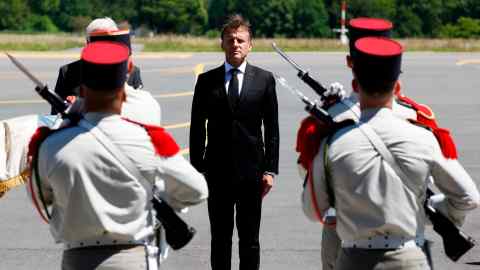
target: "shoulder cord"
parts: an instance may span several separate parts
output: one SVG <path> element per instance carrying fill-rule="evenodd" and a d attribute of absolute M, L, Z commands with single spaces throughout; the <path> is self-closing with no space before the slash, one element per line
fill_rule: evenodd
<path fill-rule="evenodd" d="M 30 184 L 31 194 L 34 205 L 36 208 L 42 219 L 47 223 L 48 223 L 51 218 L 51 214 L 50 214 L 48 209 L 47 204 L 43 195 L 42 186 L 41 188 L 40 178 L 38 170 L 38 158 L 39 152 L 38 150 L 32 160 L 32 167 L 33 173 L 32 177 L 35 178 L 35 182 L 43 209 L 43 212 L 40 208 L 37 201 L 35 197 L 35 193 L 32 182 L 33 182 L 33 179 L 30 180 Z"/>

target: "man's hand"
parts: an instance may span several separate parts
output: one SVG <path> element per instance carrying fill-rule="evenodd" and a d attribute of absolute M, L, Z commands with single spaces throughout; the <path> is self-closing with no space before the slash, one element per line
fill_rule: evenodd
<path fill-rule="evenodd" d="M 270 191 L 273 185 L 273 182 L 274 178 L 272 175 L 268 174 L 264 174 L 262 180 L 262 198 Z"/>
<path fill-rule="evenodd" d="M 331 106 L 340 101 L 346 97 L 346 93 L 344 89 L 343 85 L 338 82 L 334 82 L 329 85 L 327 90 L 324 94 L 325 98 L 323 104 L 322 103 L 322 108 L 327 109 Z"/>

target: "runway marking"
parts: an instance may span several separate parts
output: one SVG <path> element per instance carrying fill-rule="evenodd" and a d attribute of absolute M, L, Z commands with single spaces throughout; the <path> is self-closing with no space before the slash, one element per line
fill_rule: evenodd
<path fill-rule="evenodd" d="M 193 91 L 184 91 L 186 92 L 173 93 L 165 94 L 153 95 L 154 98 L 169 98 L 176 97 L 189 96 L 193 95 Z"/>
<path fill-rule="evenodd" d="M 456 65 L 459 66 L 467 65 L 472 64 L 480 64 L 480 59 L 468 59 L 466 60 L 461 60 L 456 62 Z"/>
<path fill-rule="evenodd" d="M 34 104 L 45 103 L 47 102 L 41 99 L 36 99 L 34 100 L 0 100 L 0 104 L 6 105 L 21 104 Z"/>
<path fill-rule="evenodd" d="M 194 69 L 195 78 L 196 76 L 197 78 L 199 74 L 200 76 L 201 72 L 202 74 L 205 66 L 204 64 L 197 64 Z"/>
<path fill-rule="evenodd" d="M 190 122 L 187 122 L 183 123 L 175 124 L 163 126 L 164 128 L 168 130 L 169 129 L 174 129 L 181 128 L 190 127 Z"/>
<path fill-rule="evenodd" d="M 186 74 L 194 72 L 194 69 L 190 66 L 182 66 L 180 67 L 158 68 L 154 69 L 141 69 L 141 73 L 159 73 L 163 75 L 171 75 L 182 74 Z"/>
<path fill-rule="evenodd" d="M 21 52 L 17 51 L 19 52 L 14 52 L 11 54 L 18 58 L 39 59 L 80 59 L 80 51 L 72 52 L 54 52 L 56 51 L 48 52 L 33 52 L 35 51 L 27 52 Z M 187 59 L 192 57 L 194 55 L 191 53 L 159 52 L 141 52 L 137 53 L 134 53 L 134 59 Z M 6 58 L 6 55 L 0 54 L 0 58 Z"/>
<path fill-rule="evenodd" d="M 36 104 L 45 103 L 47 102 L 42 99 L 21 99 L 17 100 L 0 100 L 0 105 L 7 105 L 26 104 Z M 193 95 L 193 91 L 185 91 L 187 92 L 172 93 L 166 94 L 152 95 L 153 97 L 158 99 L 165 98 L 171 98 L 176 97 L 189 96 Z"/>

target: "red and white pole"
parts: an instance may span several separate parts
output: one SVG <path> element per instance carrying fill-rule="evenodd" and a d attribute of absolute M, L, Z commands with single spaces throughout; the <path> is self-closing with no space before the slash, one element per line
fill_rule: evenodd
<path fill-rule="evenodd" d="M 346 1 L 342 1 L 341 8 L 341 19 L 340 24 L 341 22 L 340 36 L 340 40 L 342 44 L 347 44 L 348 42 L 348 38 L 346 34 L 348 30 L 346 28 L 346 12 L 347 6 Z"/>

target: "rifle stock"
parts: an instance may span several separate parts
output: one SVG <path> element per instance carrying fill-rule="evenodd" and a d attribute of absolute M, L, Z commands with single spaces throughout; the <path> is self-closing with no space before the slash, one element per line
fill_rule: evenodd
<path fill-rule="evenodd" d="M 451 221 L 440 212 L 436 210 L 430 205 L 426 201 L 424 207 L 426 214 L 430 220 L 433 226 L 433 230 L 441 236 L 443 242 L 444 250 L 446 254 L 452 261 L 456 262 L 462 256 L 472 248 L 474 247 L 476 243 L 474 239 L 463 232 Z M 427 199 L 434 194 L 432 190 L 427 189 Z"/>

